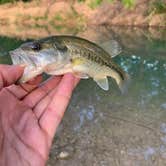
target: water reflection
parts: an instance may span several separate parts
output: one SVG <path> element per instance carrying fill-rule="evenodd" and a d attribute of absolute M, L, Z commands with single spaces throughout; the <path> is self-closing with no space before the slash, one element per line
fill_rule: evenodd
<path fill-rule="evenodd" d="M 86 124 L 86 121 L 92 121 L 94 118 L 95 109 L 93 105 L 89 105 L 86 109 L 86 107 L 84 107 L 79 110 L 78 111 L 78 115 L 77 115 L 79 119 L 79 122 L 75 124 L 77 125 L 74 126 L 74 130 L 77 131 L 84 125 L 85 122 Z"/>
<path fill-rule="evenodd" d="M 127 94 L 123 95 L 122 96 L 116 84 L 113 80 L 109 79 L 110 86 L 110 90 L 106 92 L 99 88 L 93 80 L 82 80 L 73 95 L 72 100 L 57 134 L 55 140 L 51 154 L 51 156 L 57 155 L 59 147 L 62 151 L 64 147 L 72 146 L 73 149 L 71 157 L 66 161 L 57 160 L 56 157 L 50 157 L 49 163 L 54 163 L 53 165 L 63 166 L 76 164 L 78 166 L 87 166 L 95 164 L 98 165 L 120 165 L 124 166 L 135 165 L 166 165 L 165 158 L 166 160 L 166 94 L 166 67 L 165 48 L 165 40 L 153 39 L 150 40 L 135 33 L 136 30 L 131 33 L 122 35 L 123 29 L 115 34 L 115 36 L 124 46 L 124 50 L 121 54 L 113 59 L 126 71 L 130 74 L 132 80 Z M 0 37 L 0 63 L 10 63 L 10 59 L 6 52 L 16 47 L 23 41 L 9 38 Z M 97 42 L 112 39 L 112 31 L 102 29 L 93 34 L 85 32 L 80 35 L 95 39 Z"/>

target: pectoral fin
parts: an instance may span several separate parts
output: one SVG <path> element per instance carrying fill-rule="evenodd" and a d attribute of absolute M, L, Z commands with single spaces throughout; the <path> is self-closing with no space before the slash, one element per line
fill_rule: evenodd
<path fill-rule="evenodd" d="M 107 77 L 103 77 L 105 78 L 93 78 L 96 83 L 104 90 L 106 91 L 109 90 L 109 85 Z"/>
<path fill-rule="evenodd" d="M 22 76 L 19 80 L 18 82 L 20 83 L 24 83 L 30 80 L 43 72 L 43 69 L 39 67 L 37 68 L 36 68 L 32 66 L 27 66 L 26 68 L 25 66 L 24 72 Z"/>

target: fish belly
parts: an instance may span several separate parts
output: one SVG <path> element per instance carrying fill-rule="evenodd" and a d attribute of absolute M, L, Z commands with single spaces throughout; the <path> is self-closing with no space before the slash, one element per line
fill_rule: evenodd
<path fill-rule="evenodd" d="M 56 64 L 54 68 L 53 66 L 51 67 L 45 67 L 44 71 L 46 74 L 53 75 L 62 75 L 68 73 L 72 73 L 73 71 L 72 72 L 72 67 L 70 63 L 66 64 L 66 65 L 56 68 Z"/>

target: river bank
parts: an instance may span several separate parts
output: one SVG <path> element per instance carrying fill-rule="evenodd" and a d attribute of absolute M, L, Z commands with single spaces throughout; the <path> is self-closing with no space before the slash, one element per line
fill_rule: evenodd
<path fill-rule="evenodd" d="M 76 2 L 68 1 L 46 1 L 33 1 L 25 3 L 21 2 L 4 4 L 0 6 L 0 26 L 1 24 L 0 33 L 1 35 L 17 37 L 23 39 L 28 37 L 31 38 L 37 38 L 46 36 L 58 33 L 59 34 L 76 34 L 79 32 L 86 30 L 90 27 L 97 27 L 102 25 L 107 26 L 126 26 L 147 27 L 151 30 L 151 27 L 159 27 L 166 28 L 166 12 L 158 13 L 152 12 L 151 14 L 147 14 L 149 4 L 151 3 L 146 0 L 141 0 L 137 3 L 131 9 L 127 8 L 117 1 L 116 3 L 108 3 L 104 2 L 98 7 L 92 9 L 87 3 Z M 158 36 L 158 31 L 154 32 L 154 36 Z"/>

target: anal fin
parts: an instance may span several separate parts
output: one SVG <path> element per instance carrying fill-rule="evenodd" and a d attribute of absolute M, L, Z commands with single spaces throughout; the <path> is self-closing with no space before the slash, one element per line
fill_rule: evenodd
<path fill-rule="evenodd" d="M 107 77 L 103 77 L 105 78 L 93 78 L 96 83 L 104 90 L 106 91 L 109 90 L 109 85 Z"/>
<path fill-rule="evenodd" d="M 88 75 L 84 73 L 74 72 L 74 76 L 75 76 L 82 79 L 88 79 L 90 77 Z"/>

